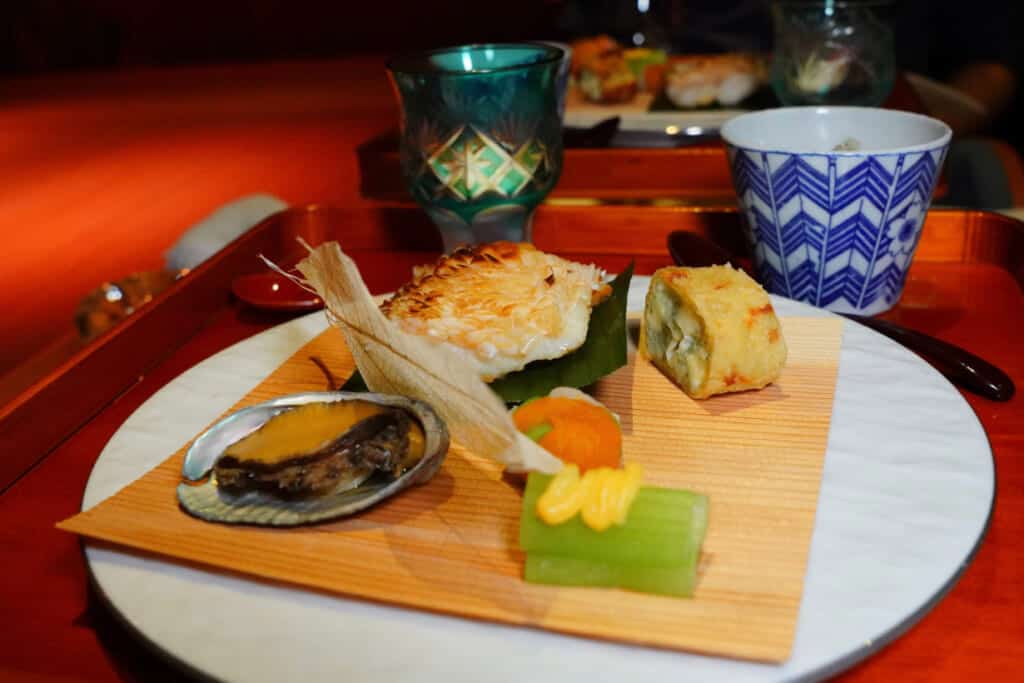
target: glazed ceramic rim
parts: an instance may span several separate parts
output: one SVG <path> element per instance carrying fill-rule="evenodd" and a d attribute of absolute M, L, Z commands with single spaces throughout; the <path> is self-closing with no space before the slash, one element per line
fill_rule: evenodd
<path fill-rule="evenodd" d="M 948 146 L 952 137 L 952 129 L 941 120 L 921 114 L 899 110 L 871 107 L 845 106 L 803 106 L 799 107 L 783 107 L 747 113 L 734 117 L 721 126 L 720 133 L 722 138 L 729 146 L 740 149 L 761 152 L 787 154 L 846 157 L 884 156 L 936 150 Z M 826 115 L 834 112 L 839 113 L 849 112 L 855 115 L 870 112 L 875 115 L 893 120 L 898 119 L 911 120 L 940 127 L 941 134 L 926 142 L 914 145 L 879 149 L 840 151 L 803 149 L 785 145 L 752 145 L 739 142 L 732 134 L 732 130 L 746 121 L 757 119 L 788 119 L 794 114 Z"/>
<path fill-rule="evenodd" d="M 429 74 L 448 77 L 473 76 L 498 73 L 561 62 L 566 50 L 546 43 L 530 41 L 518 41 L 502 43 L 475 43 L 451 46 L 429 50 L 403 53 L 388 59 L 385 66 L 391 73 L 414 74 Z M 532 49 L 540 52 L 540 58 L 535 61 L 491 68 L 475 69 L 471 71 L 451 70 L 437 66 L 413 65 L 417 62 L 424 62 L 437 55 L 465 50 L 492 49 L 498 50 L 517 49 Z"/>

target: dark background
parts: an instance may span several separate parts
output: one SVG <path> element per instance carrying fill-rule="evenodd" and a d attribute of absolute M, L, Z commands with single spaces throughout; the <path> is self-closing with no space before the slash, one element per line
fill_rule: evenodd
<path fill-rule="evenodd" d="M 510 3 L 457 0 L 334 0 L 27 0 L 0 3 L 0 73 L 17 74 L 133 66 L 329 57 L 368 51 L 387 52 L 460 43 L 524 39 L 567 39 L 605 31 L 624 41 L 643 23 L 635 0 L 520 0 Z M 896 30 L 898 61 L 919 71 L 943 71 L 967 57 L 996 57 L 1019 64 L 1021 51 L 1016 47 L 1024 13 L 1020 0 L 896 0 L 886 12 Z M 648 0 L 648 22 L 660 25 L 676 50 L 710 51 L 743 48 L 771 48 L 770 0 Z"/>
<path fill-rule="evenodd" d="M 513 3 L 430 0 L 323 1 L 316 0 L 23 0 L 0 2 L 0 78 L 23 77 L 43 73 L 156 66 L 337 57 L 358 52 L 384 53 L 462 43 L 527 39 L 567 39 L 608 31 L 625 42 L 644 20 L 636 11 L 636 0 L 519 0 Z M 897 0 L 889 10 L 895 31 L 898 65 L 942 80 L 966 60 L 997 59 L 1021 74 L 1022 52 L 1018 45 L 1024 24 L 1024 2 L 1017 0 Z M 742 48 L 771 49 L 771 26 L 768 0 L 650 0 L 647 21 L 659 25 L 668 46 L 678 51 L 711 51 Z M 1015 103 L 986 132 L 1008 140 L 1022 149 L 1020 87 Z"/>
<path fill-rule="evenodd" d="M 9 74 L 26 74 L 59 70 L 110 68 L 132 66 L 331 57 L 366 51 L 386 52 L 470 41 L 507 40 L 550 33 L 564 2 L 527 0 L 502 6 L 516 8 L 511 16 L 493 3 L 456 2 L 449 0 L 379 0 L 375 2 L 292 0 L 179 0 L 169 2 L 146 0 L 31 0 L 24 2 L 4 2 L 0 12 L 0 70 Z"/>

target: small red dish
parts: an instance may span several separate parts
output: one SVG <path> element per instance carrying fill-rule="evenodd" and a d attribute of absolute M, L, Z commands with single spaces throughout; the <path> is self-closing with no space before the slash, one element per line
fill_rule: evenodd
<path fill-rule="evenodd" d="M 315 294 L 305 290 L 290 280 L 274 272 L 267 272 L 236 277 L 232 282 L 232 291 L 240 300 L 253 307 L 270 310 L 285 311 L 316 310 L 324 306 L 322 299 Z"/>

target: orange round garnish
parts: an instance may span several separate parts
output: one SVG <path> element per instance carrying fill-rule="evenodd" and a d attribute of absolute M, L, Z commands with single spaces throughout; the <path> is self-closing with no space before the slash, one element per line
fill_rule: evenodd
<path fill-rule="evenodd" d="M 607 409 L 582 400 L 563 397 L 544 397 L 529 402 L 516 409 L 513 418 L 516 428 L 524 433 L 545 423 L 551 427 L 538 441 L 541 446 L 564 462 L 577 464 L 582 472 L 592 468 L 603 467 L 618 468 L 621 460 L 622 441 L 621 430 L 617 421 Z"/>

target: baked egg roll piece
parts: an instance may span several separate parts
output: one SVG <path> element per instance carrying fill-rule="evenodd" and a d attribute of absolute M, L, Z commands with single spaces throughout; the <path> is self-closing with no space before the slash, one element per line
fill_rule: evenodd
<path fill-rule="evenodd" d="M 787 349 L 780 325 L 767 294 L 759 284 L 742 271 L 725 265 L 700 268 L 675 267 L 659 269 L 653 276 L 646 296 L 639 346 L 642 354 L 693 398 L 703 399 L 716 394 L 762 388 L 777 379 L 786 361 Z"/>

